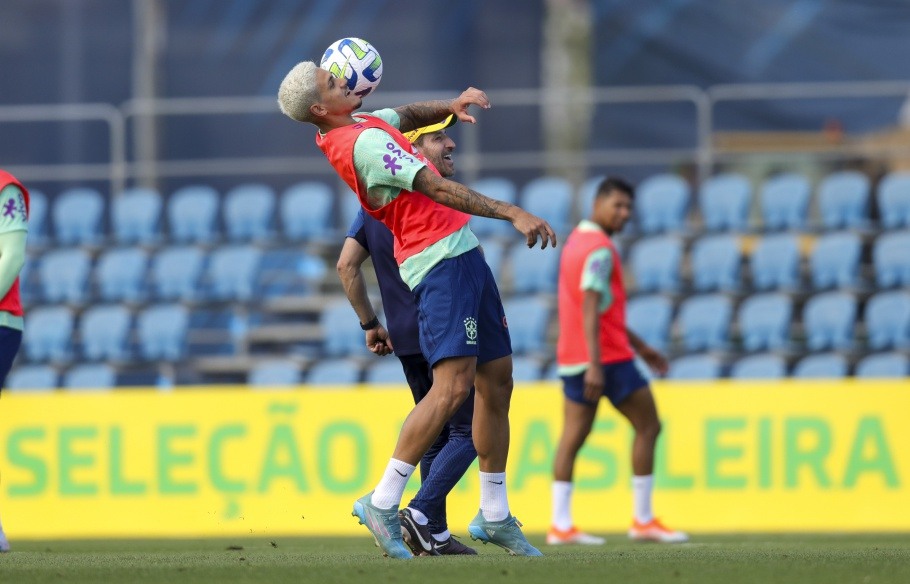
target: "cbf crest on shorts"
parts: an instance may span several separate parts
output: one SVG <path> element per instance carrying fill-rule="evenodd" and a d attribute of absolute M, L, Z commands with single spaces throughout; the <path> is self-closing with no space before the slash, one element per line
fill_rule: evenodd
<path fill-rule="evenodd" d="M 465 330 L 467 339 L 466 344 L 473 345 L 477 345 L 477 323 L 476 319 L 472 317 L 467 317 L 464 321 Z"/>

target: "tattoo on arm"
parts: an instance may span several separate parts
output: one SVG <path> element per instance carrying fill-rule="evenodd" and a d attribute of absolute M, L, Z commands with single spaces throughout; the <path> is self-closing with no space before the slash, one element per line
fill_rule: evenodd
<path fill-rule="evenodd" d="M 422 193 L 442 205 L 474 215 L 499 219 L 509 220 L 508 211 L 514 206 L 505 202 L 490 198 L 459 183 L 441 178 L 427 168 L 422 168 L 416 176 L 413 185 L 414 190 Z"/>
<path fill-rule="evenodd" d="M 434 101 L 421 102 L 398 107 L 393 110 L 399 115 L 400 121 L 399 128 L 401 132 L 408 132 L 432 123 L 437 123 L 442 120 L 445 116 L 451 112 L 452 100 L 436 100 Z"/>

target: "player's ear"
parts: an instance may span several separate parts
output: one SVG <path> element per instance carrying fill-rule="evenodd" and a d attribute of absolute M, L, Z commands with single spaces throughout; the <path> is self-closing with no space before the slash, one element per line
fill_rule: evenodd
<path fill-rule="evenodd" d="M 321 117 L 326 115 L 327 109 L 319 103 L 314 103 L 316 104 L 311 105 L 309 109 L 310 113 L 315 117 Z"/>

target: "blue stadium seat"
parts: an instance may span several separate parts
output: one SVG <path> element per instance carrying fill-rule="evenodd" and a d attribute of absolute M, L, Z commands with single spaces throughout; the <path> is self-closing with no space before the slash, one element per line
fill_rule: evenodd
<path fill-rule="evenodd" d="M 828 175 L 820 184 L 818 194 L 818 202 L 823 228 L 828 229 L 861 228 L 867 224 L 869 209 L 870 181 L 864 174 L 854 171 L 840 171 Z"/>
<path fill-rule="evenodd" d="M 488 237 L 480 240 L 484 258 L 497 282 L 501 280 L 503 260 L 508 245 L 503 241 Z"/>
<path fill-rule="evenodd" d="M 870 298 L 866 305 L 864 319 L 868 336 L 868 342 L 871 349 L 880 350 L 890 348 L 903 348 L 910 347 L 910 293 L 903 291 L 880 292 Z"/>
<path fill-rule="evenodd" d="M 660 295 L 648 295 L 631 298 L 627 305 L 627 324 L 630 329 L 647 343 L 658 350 L 663 351 L 668 347 L 669 330 L 672 318 L 672 302 L 667 298 Z"/>
<path fill-rule="evenodd" d="M 46 195 L 41 191 L 34 189 L 29 189 L 29 196 L 28 237 L 28 246 L 44 246 L 48 241 L 47 217 L 48 201 Z"/>
<path fill-rule="evenodd" d="M 549 249 L 542 250 L 538 247 L 529 249 L 526 245 L 518 244 L 511 246 L 507 254 L 507 261 L 512 277 L 512 290 L 513 294 L 546 293 L 555 293 L 558 281 L 559 257 L 558 251 Z"/>
<path fill-rule="evenodd" d="M 295 295 L 299 296 L 309 294 L 318 290 L 320 284 L 324 281 L 328 271 L 325 260 L 318 256 L 310 254 L 296 246 L 289 248 L 275 248 L 266 250 L 260 258 L 258 273 L 255 286 L 257 296 L 270 298 Z"/>
<path fill-rule="evenodd" d="M 850 294 L 842 292 L 826 292 L 811 297 L 807 302 L 803 310 L 803 323 L 809 349 L 813 351 L 828 349 L 850 349 L 853 344 L 853 331 L 856 319 L 857 304 L 855 298 Z"/>
<path fill-rule="evenodd" d="M 335 197 L 331 188 L 324 183 L 316 181 L 306 181 L 292 185 L 285 190 L 281 198 L 280 209 L 280 218 L 284 236 L 291 241 L 305 241 L 309 240 L 324 241 L 333 236 L 333 210 Z M 359 205 L 355 196 L 351 192 L 351 197 Z M 348 225 L 344 229 L 346 233 Z"/>
<path fill-rule="evenodd" d="M 131 320 L 130 311 L 121 305 L 97 305 L 89 308 L 81 316 L 79 328 L 83 357 L 88 360 L 105 360 L 120 361 L 126 359 L 129 355 L 129 349 L 128 345 Z"/>
<path fill-rule="evenodd" d="M 713 380 L 720 377 L 721 369 L 721 364 L 716 358 L 710 355 L 698 354 L 678 358 L 671 362 L 667 378 L 673 380 Z"/>
<path fill-rule="evenodd" d="M 729 298 L 721 294 L 708 294 L 690 297 L 681 303 L 677 322 L 681 332 L 683 345 L 687 351 L 718 350 L 726 347 L 732 312 L 732 304 Z"/>
<path fill-rule="evenodd" d="M 339 199 L 341 225 L 339 230 L 346 234 L 361 209 L 361 205 L 356 194 L 347 187 L 342 187 L 343 191 Z"/>
<path fill-rule="evenodd" d="M 76 365 L 66 372 L 63 380 L 62 387 L 73 390 L 108 390 L 113 389 L 116 384 L 116 374 L 113 368 L 106 364 L 100 363 L 82 364 Z"/>
<path fill-rule="evenodd" d="M 48 365 L 22 365 L 13 369 L 7 377 L 3 389 L 10 391 L 31 391 L 50 391 L 57 387 L 58 374 L 54 368 Z"/>
<path fill-rule="evenodd" d="M 88 253 L 82 249 L 59 249 L 46 252 L 42 257 L 39 268 L 44 300 L 51 303 L 64 302 L 75 304 L 83 303 L 86 299 L 87 291 L 87 285 L 91 268 L 91 263 Z"/>
<path fill-rule="evenodd" d="M 89 188 L 72 188 L 63 192 L 55 199 L 52 211 L 56 242 L 60 245 L 98 244 L 101 240 L 104 200 L 102 196 L 97 190 Z"/>
<path fill-rule="evenodd" d="M 366 347 L 364 331 L 360 328 L 357 316 L 347 300 L 338 300 L 328 305 L 323 311 L 320 317 L 320 321 L 323 332 L 323 353 L 330 357 L 340 357 L 372 355 Z"/>
<path fill-rule="evenodd" d="M 738 379 L 779 379 L 786 376 L 786 365 L 783 359 L 779 356 L 771 354 L 758 354 L 742 358 L 733 365 L 731 372 L 731 378 Z"/>
<path fill-rule="evenodd" d="M 541 364 L 538 358 L 526 356 L 515 356 L 513 359 L 513 373 L 512 377 L 515 382 L 532 382 L 541 380 Z"/>
<path fill-rule="evenodd" d="M 119 244 L 154 244 L 160 239 L 160 224 L 162 205 L 162 197 L 156 189 L 138 187 L 125 190 L 118 196 L 113 199 L 111 213 L 113 235 Z"/>
<path fill-rule="evenodd" d="M 38 307 L 28 313 L 28 324 L 25 328 L 22 342 L 25 355 L 30 361 L 66 361 L 70 355 L 70 344 L 73 333 L 73 313 L 67 308 L 62 306 Z"/>
<path fill-rule="evenodd" d="M 550 319 L 550 308 L 546 302 L 537 297 L 527 297 L 525 298 L 513 298 L 504 302 L 504 310 L 508 323 L 512 344 L 513 353 L 518 355 L 544 352 L 547 348 L 546 338 Z"/>
<path fill-rule="evenodd" d="M 532 180 L 521 189 L 520 204 L 526 211 L 546 220 L 557 234 L 565 237 L 571 226 L 571 208 L 573 200 L 573 190 L 569 181 L 563 178 L 543 176 Z"/>
<path fill-rule="evenodd" d="M 226 193 L 223 208 L 223 217 L 226 233 L 229 240 L 237 242 L 242 241 L 265 241 L 270 237 L 271 233 L 276 197 L 274 190 L 265 184 L 251 184 L 239 185 L 231 189 Z"/>
<path fill-rule="evenodd" d="M 510 179 L 502 177 L 489 177 L 474 181 L 468 186 L 476 191 L 491 198 L 515 204 L 517 196 L 517 187 Z M 483 217 L 473 216 L 470 221 L 471 230 L 480 238 L 493 236 L 504 237 L 511 237 L 515 231 L 511 224 L 507 221 Z"/>
<path fill-rule="evenodd" d="M 887 229 L 910 228 L 910 172 L 893 172 L 884 177 L 878 187 L 877 194 L 877 200 L 883 226 Z"/>
<path fill-rule="evenodd" d="M 804 176 L 794 173 L 787 173 L 767 179 L 762 186 L 760 201 L 762 213 L 763 227 L 766 231 L 783 229 L 802 230 L 806 227 L 806 223 L 811 190 L 809 182 Z"/>
<path fill-rule="evenodd" d="M 744 349 L 750 351 L 782 349 L 786 346 L 792 317 L 793 307 L 792 301 L 788 295 L 776 293 L 765 293 L 751 296 L 745 299 L 739 308 L 737 319 Z"/>
<path fill-rule="evenodd" d="M 855 288 L 859 282 L 859 265 L 861 250 L 861 242 L 858 235 L 848 232 L 826 234 L 819 238 L 810 256 L 810 269 L 812 284 L 815 289 L 838 288 Z"/>
<path fill-rule="evenodd" d="M 699 208 L 706 227 L 709 231 L 720 231 L 725 230 L 737 232 L 745 230 L 748 224 L 748 217 L 752 194 L 752 185 L 746 177 L 737 173 L 726 173 L 711 177 L 701 186 L 699 196 Z"/>
<path fill-rule="evenodd" d="M 126 302 L 136 302 L 143 299 L 145 291 L 145 278 L 148 262 L 148 257 L 146 252 L 139 247 L 134 248 L 114 249 L 104 253 L 99 259 L 96 268 L 96 274 L 101 300 L 107 302 L 121 301 Z"/>
<path fill-rule="evenodd" d="M 822 353 L 824 354 L 809 355 L 798 362 L 793 371 L 793 377 L 805 379 L 824 378 L 836 379 L 846 377 L 848 370 L 846 359 L 841 355 L 834 353 Z"/>
<path fill-rule="evenodd" d="M 797 236 L 790 234 L 778 234 L 762 236 L 752 255 L 750 262 L 753 287 L 758 290 L 781 289 L 795 289 L 799 287 L 800 250 Z"/>
<path fill-rule="evenodd" d="M 200 248 L 179 246 L 166 248 L 159 251 L 153 259 L 151 271 L 152 281 L 157 298 L 165 300 L 191 300 L 199 296 L 198 283 L 204 266 L 204 253 Z"/>
<path fill-rule="evenodd" d="M 593 202 L 596 196 L 598 188 L 606 177 L 602 175 L 598 175 L 589 178 L 584 181 L 577 191 L 577 207 L 576 211 L 579 218 L 588 218 L 592 214 Z"/>
<path fill-rule="evenodd" d="M 679 288 L 679 269 L 682 258 L 682 243 L 680 239 L 674 236 L 660 236 L 639 240 L 632 248 L 630 258 L 630 264 L 635 283 L 635 289 L 640 292 L 673 292 Z"/>
<path fill-rule="evenodd" d="M 140 356 L 145 360 L 152 361 L 162 360 L 169 361 L 177 361 L 185 356 L 187 332 L 189 321 L 189 316 L 187 308 L 178 304 L 163 304 L 146 307 L 137 317 L 137 336 Z"/>
<path fill-rule="evenodd" d="M 396 357 L 387 357 L 381 359 L 377 362 L 372 363 L 366 370 L 365 377 L 365 382 L 369 384 L 375 384 L 380 385 L 385 384 L 406 385 L 407 383 L 401 363 Z"/>
<path fill-rule="evenodd" d="M 306 383 L 309 385 L 353 385 L 359 383 L 361 374 L 361 366 L 357 361 L 350 359 L 339 358 L 335 359 L 320 360 L 311 367 L 306 376 Z"/>
<path fill-rule="evenodd" d="M 207 243 L 214 239 L 216 232 L 215 224 L 219 202 L 218 192 L 210 186 L 198 185 L 191 185 L 179 189 L 173 193 L 168 203 L 167 209 L 171 240 L 178 243 L 186 243 L 190 242 Z"/>
<path fill-rule="evenodd" d="M 208 274 L 208 278 L 211 288 L 211 297 L 220 300 L 247 301 L 252 299 L 262 253 L 259 249 L 251 245 L 238 245 L 218 248 L 211 253 Z"/>
<path fill-rule="evenodd" d="M 694 287 L 697 291 L 702 292 L 715 290 L 734 291 L 740 288 L 740 267 L 742 260 L 741 246 L 739 238 L 733 235 L 710 235 L 699 239 L 694 243 L 691 253 L 693 280 Z"/>
<path fill-rule="evenodd" d="M 910 375 L 910 361 L 907 356 L 896 352 L 875 354 L 866 356 L 857 364 L 855 376 L 861 378 L 904 378 Z"/>
<path fill-rule="evenodd" d="M 898 286 L 910 287 L 910 253 L 906 250 L 910 250 L 910 231 L 887 233 L 881 236 L 875 241 L 872 251 L 876 285 L 880 287 L 887 288 Z"/>
<path fill-rule="evenodd" d="M 645 234 L 652 234 L 669 231 L 680 231 L 684 228 L 685 218 L 689 206 L 690 190 L 688 183 L 676 174 L 659 174 L 650 177 L 641 182 L 636 189 L 636 212 L 640 229 Z"/>
<path fill-rule="evenodd" d="M 300 384 L 302 379 L 300 367 L 298 363 L 289 359 L 270 359 L 261 362 L 257 362 L 249 372 L 247 381 L 248 385 L 257 387 L 276 386 L 292 386 Z"/>

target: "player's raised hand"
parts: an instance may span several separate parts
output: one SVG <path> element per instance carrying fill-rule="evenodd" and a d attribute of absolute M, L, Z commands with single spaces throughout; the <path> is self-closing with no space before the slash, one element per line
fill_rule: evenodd
<path fill-rule="evenodd" d="M 542 219 L 519 208 L 512 221 L 513 226 L 527 238 L 527 245 L 530 249 L 535 246 L 539 238 L 541 242 L 541 249 L 545 249 L 548 244 L 555 248 L 557 245 L 557 238 L 555 233 L 549 224 Z"/>
<path fill-rule="evenodd" d="M 483 91 L 470 87 L 452 102 L 451 111 L 461 121 L 467 123 L 476 123 L 476 119 L 467 113 L 470 105 L 476 105 L 484 109 L 489 109 L 491 106 L 489 99 Z"/>

